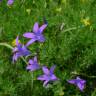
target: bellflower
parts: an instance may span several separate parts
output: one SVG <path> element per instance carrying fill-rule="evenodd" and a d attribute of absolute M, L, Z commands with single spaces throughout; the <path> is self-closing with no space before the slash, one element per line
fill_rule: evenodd
<path fill-rule="evenodd" d="M 43 81 L 44 81 L 44 82 L 43 86 L 47 86 L 47 85 L 49 81 L 54 81 L 59 79 L 54 75 L 54 72 L 55 66 L 52 66 L 50 69 L 50 70 L 45 66 L 43 66 L 42 69 L 44 73 L 45 74 L 40 76 L 36 79 Z"/>
<path fill-rule="evenodd" d="M 37 22 L 34 24 L 33 31 L 33 33 L 29 32 L 24 33 L 23 36 L 27 38 L 30 38 L 32 40 L 28 40 L 30 41 L 25 45 L 28 46 L 34 42 L 36 41 L 43 42 L 45 41 L 45 39 L 42 33 L 43 31 L 47 26 L 47 24 L 43 24 L 39 29 L 39 26 Z"/>
<path fill-rule="evenodd" d="M 14 1 L 15 0 L 8 0 L 7 3 L 7 5 L 12 5 Z"/>
<path fill-rule="evenodd" d="M 27 70 L 34 71 L 40 68 L 40 66 L 37 61 L 37 57 L 36 56 L 32 59 L 30 59 L 26 68 Z"/>
<path fill-rule="evenodd" d="M 81 80 L 78 76 L 76 79 L 68 80 L 68 83 L 76 85 L 79 89 L 81 91 L 83 91 L 85 86 L 86 81 L 82 79 Z"/>
<path fill-rule="evenodd" d="M 18 58 L 22 56 L 26 56 L 30 54 L 30 51 L 26 48 L 27 47 L 19 43 L 19 37 L 17 35 L 16 42 L 16 46 L 17 47 L 13 48 L 13 63 L 15 60 L 16 62 Z"/>

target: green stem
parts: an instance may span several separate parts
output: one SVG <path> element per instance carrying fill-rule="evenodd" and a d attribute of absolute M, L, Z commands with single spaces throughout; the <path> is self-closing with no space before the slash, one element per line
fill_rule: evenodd
<path fill-rule="evenodd" d="M 33 72 L 31 73 L 32 75 L 31 74 L 32 78 L 32 90 L 33 88 L 33 83 L 34 81 Z"/>
<path fill-rule="evenodd" d="M 79 27 L 75 27 L 69 28 L 64 30 L 63 32 L 68 32 L 69 31 L 76 30 L 76 29 L 84 27 L 85 26 L 77 26 Z"/>
<path fill-rule="evenodd" d="M 31 56 L 32 57 L 38 54 L 36 54 L 35 52 L 35 54 L 31 54 L 25 57 L 25 59 L 26 59 Z"/>
<path fill-rule="evenodd" d="M 6 43 L 0 43 L 0 46 L 6 46 L 8 48 L 12 49 L 14 48 L 10 45 Z"/>
<path fill-rule="evenodd" d="M 21 59 L 27 64 L 28 64 L 28 63 L 24 57 L 22 55 Z"/>
<path fill-rule="evenodd" d="M 96 76 L 89 76 L 83 73 L 72 72 L 73 75 L 80 75 L 90 78 L 96 78 Z"/>

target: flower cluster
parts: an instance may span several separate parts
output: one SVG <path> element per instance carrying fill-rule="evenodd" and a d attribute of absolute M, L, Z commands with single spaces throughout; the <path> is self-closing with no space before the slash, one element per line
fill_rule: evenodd
<path fill-rule="evenodd" d="M 36 22 L 33 27 L 33 32 L 27 32 L 22 35 L 26 38 L 27 38 L 31 39 L 27 42 L 28 43 L 24 45 L 19 42 L 19 37 L 18 35 L 15 41 L 16 45 L 15 43 L 16 46 L 14 47 L 12 53 L 13 51 L 13 63 L 15 63 L 18 59 L 19 58 L 21 57 L 30 55 L 31 53 L 28 49 L 27 47 L 37 41 L 38 42 L 44 42 L 45 40 L 45 38 L 42 33 L 43 33 L 44 30 L 47 26 L 47 24 L 43 24 L 40 28 L 38 22 Z M 46 66 L 42 66 L 41 68 L 40 64 L 38 64 L 37 56 L 33 56 L 35 57 L 31 59 L 30 58 L 27 65 L 26 70 L 32 71 L 32 72 L 39 69 L 42 69 L 44 73 L 45 74 L 40 76 L 36 79 L 43 81 L 44 81 L 44 82 L 43 86 L 47 86 L 48 82 L 53 81 L 59 80 L 58 79 L 54 74 L 55 65 L 50 68 L 50 71 Z"/>
<path fill-rule="evenodd" d="M 21 44 L 20 40 L 19 42 L 19 37 L 18 35 L 15 41 L 15 45 L 17 46 L 14 47 L 12 53 L 13 51 L 13 63 L 15 63 L 18 59 L 19 58 L 21 57 L 30 55 L 31 53 L 28 49 L 27 47 L 35 42 L 44 42 L 45 40 L 45 38 L 43 34 L 42 34 L 44 30 L 47 26 L 48 24 L 46 23 L 39 27 L 39 26 L 38 22 L 36 22 L 33 27 L 33 32 L 27 32 L 23 34 L 23 37 L 30 39 L 25 45 Z M 44 74 L 38 77 L 37 76 L 37 80 L 40 80 L 44 82 L 43 86 L 46 87 L 47 85 L 50 81 L 55 81 L 60 79 L 56 77 L 54 73 L 54 70 L 56 66 L 54 64 L 50 69 L 50 70 L 46 67 L 48 66 L 40 66 L 39 62 L 38 64 L 37 56 L 34 56 L 31 60 L 30 58 L 27 64 L 26 69 L 27 70 L 32 71 L 32 72 L 37 70 L 42 69 L 42 70 Z M 83 91 L 85 86 L 86 81 L 82 79 L 80 79 L 80 77 L 75 78 L 77 79 L 68 80 L 67 82 L 71 84 L 73 84 L 78 87 L 80 91 Z"/>
<path fill-rule="evenodd" d="M 46 39 L 45 38 L 43 34 L 44 29 L 46 28 L 48 24 L 45 19 L 44 17 L 44 23 L 43 25 L 39 27 L 39 25 L 37 21 L 35 24 L 34 24 L 32 32 L 26 32 L 23 34 L 23 38 L 24 37 L 28 39 L 30 40 L 25 44 L 22 44 L 19 39 L 19 36 L 16 37 L 15 42 L 11 42 L 14 44 L 14 49 L 13 47 L 6 44 L 5 45 L 6 46 L 11 48 L 9 49 L 12 49 L 13 56 L 12 59 L 13 64 L 15 64 L 16 61 L 20 58 L 22 58 L 25 62 L 27 64 L 26 66 L 26 70 L 31 71 L 29 72 L 33 72 L 37 70 L 42 70 L 43 74 L 37 77 L 37 80 L 43 81 L 44 82 L 43 85 L 45 88 L 48 84 L 49 83 L 51 82 L 49 81 L 55 82 L 53 81 L 60 80 L 54 73 L 54 71 L 56 67 L 56 65 L 51 66 L 50 69 L 46 66 L 45 65 L 43 66 L 40 65 L 38 61 L 38 57 L 39 56 L 35 55 L 27 61 L 26 61 L 24 57 L 29 56 L 31 57 L 31 51 L 27 48 L 32 44 L 38 42 L 42 43 L 45 42 Z M 80 78 L 80 76 L 78 76 L 74 79 L 67 80 L 68 83 L 76 86 L 81 92 L 84 91 L 86 83 L 86 80 Z M 89 26 L 91 25 L 91 21 L 89 17 L 85 17 L 87 18 L 81 18 L 81 22 L 84 24 L 82 25 Z M 7 4 L 10 9 L 13 4 L 15 0 L 7 0 Z M 62 8 L 60 6 L 58 9 L 57 7 L 55 11 L 57 12 L 61 12 Z M 26 11 L 28 14 L 29 15 L 30 15 L 31 9 L 29 8 L 30 9 L 26 9 Z M 76 28 L 70 28 L 64 31 L 70 31 L 70 29 L 73 30 L 77 28 L 76 26 Z M 61 2 L 66 4 L 66 0 L 61 0 L 63 1 Z M 87 0 L 81 0 L 82 4 L 83 3 Z M 4 44 L 5 43 L 0 43 L 0 45 L 4 45 Z M 2 1 L 4 0 L 0 0 L 0 4 Z M 78 27 L 78 28 L 80 27 L 81 29 L 81 26 Z M 75 74 L 78 75 L 80 74 Z"/>

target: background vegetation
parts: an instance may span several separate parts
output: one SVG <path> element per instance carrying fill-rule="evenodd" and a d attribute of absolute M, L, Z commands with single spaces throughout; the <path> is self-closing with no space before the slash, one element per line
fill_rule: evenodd
<path fill-rule="evenodd" d="M 41 82 L 35 79 L 39 75 L 37 74 L 42 74 L 42 71 L 38 71 L 34 72 L 34 79 L 31 75 L 31 72 L 26 71 L 26 65 L 20 58 L 19 60 L 16 64 L 12 64 L 12 52 L 11 50 L 4 47 L 0 46 L 0 55 L 1 53 L 0 60 L 0 96 L 96 96 L 96 12 L 96 0 L 14 0 L 14 4 L 11 6 L 7 6 L 7 0 L 2 0 L 2 2 L 0 2 L 0 42 L 5 42 L 12 45 L 13 40 L 14 40 L 19 33 L 20 37 L 20 40 L 25 44 L 27 40 L 22 36 L 22 34 L 28 31 L 32 31 L 32 28 L 35 22 L 39 22 L 40 26 L 44 22 L 43 19 L 45 17 L 48 23 L 48 26 L 44 32 L 45 38 L 46 36 L 46 40 L 47 41 L 42 44 L 38 43 L 32 44 L 29 48 L 32 52 L 33 54 L 38 51 L 39 61 L 41 65 L 45 65 L 49 67 L 49 68 L 54 64 L 57 66 L 55 71 L 56 77 L 60 78 L 60 82 L 53 82 L 55 83 L 48 85 L 51 86 L 47 89 L 42 86 L 42 82 Z M 80 92 L 76 86 L 71 85 L 66 82 L 69 79 L 76 78 L 74 77 L 79 76 L 87 81 L 86 86 L 84 92 Z M 33 84 L 32 86 L 32 78 L 33 79 Z"/>

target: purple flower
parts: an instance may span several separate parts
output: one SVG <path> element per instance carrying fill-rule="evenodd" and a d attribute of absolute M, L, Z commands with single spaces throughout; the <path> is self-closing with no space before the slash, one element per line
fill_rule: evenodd
<path fill-rule="evenodd" d="M 39 26 L 37 22 L 34 24 L 33 31 L 33 33 L 29 32 L 23 34 L 24 37 L 29 38 L 32 40 L 28 40 L 30 41 L 25 45 L 28 46 L 34 42 L 36 41 L 43 42 L 45 41 L 45 39 L 42 33 L 43 31 L 47 26 L 47 24 L 43 24 L 39 29 Z"/>
<path fill-rule="evenodd" d="M 82 79 L 81 80 L 78 76 L 76 79 L 68 80 L 68 83 L 76 85 L 79 89 L 81 91 L 83 91 L 85 86 L 86 81 Z"/>
<path fill-rule="evenodd" d="M 29 63 L 26 68 L 27 70 L 34 71 L 40 68 L 40 66 L 37 61 L 37 57 L 35 56 L 33 60 L 31 59 L 30 58 Z"/>
<path fill-rule="evenodd" d="M 7 5 L 12 5 L 14 1 L 15 0 L 8 0 Z"/>
<path fill-rule="evenodd" d="M 36 79 L 43 81 L 44 81 L 44 82 L 43 86 L 47 86 L 47 85 L 49 81 L 54 81 L 59 79 L 54 75 L 54 73 L 55 65 L 51 67 L 50 70 L 45 66 L 42 67 L 42 69 L 44 73 L 45 74 L 40 76 Z"/>
<path fill-rule="evenodd" d="M 19 43 L 19 37 L 17 35 L 16 42 L 16 46 L 17 47 L 13 48 L 13 63 L 15 60 L 16 62 L 18 58 L 22 56 L 26 56 L 30 54 L 30 51 L 27 50 L 29 49 L 25 48 L 27 47 Z"/>

